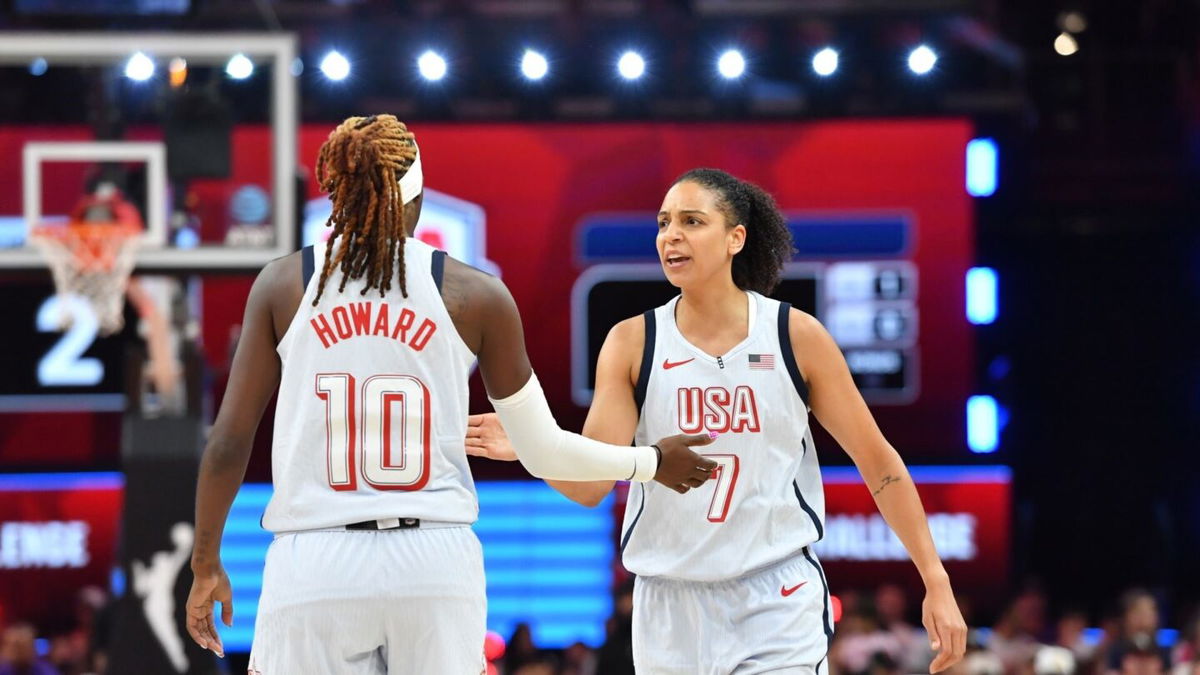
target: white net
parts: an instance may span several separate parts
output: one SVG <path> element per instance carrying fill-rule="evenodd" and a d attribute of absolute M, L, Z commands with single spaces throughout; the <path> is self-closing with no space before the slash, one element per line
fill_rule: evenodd
<path fill-rule="evenodd" d="M 32 234 L 31 241 L 43 254 L 51 270 L 57 291 L 60 296 L 74 295 L 84 299 L 94 310 L 101 334 L 110 335 L 122 329 L 125 293 L 133 267 L 141 227 L 118 224 L 73 223 L 66 225 L 37 227 Z M 60 316 L 61 328 L 67 328 L 72 318 L 67 311 Z"/>

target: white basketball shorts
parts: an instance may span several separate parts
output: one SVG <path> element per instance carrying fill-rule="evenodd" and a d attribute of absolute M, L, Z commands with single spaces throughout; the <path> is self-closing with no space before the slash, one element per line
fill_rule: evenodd
<path fill-rule="evenodd" d="M 827 583 L 816 558 L 807 547 L 793 558 L 739 578 L 716 582 L 701 582 L 639 577 L 634 584 L 633 647 L 636 672 L 640 675 L 750 675 L 760 673 L 799 675 L 827 675 L 827 657 L 833 627 Z"/>
<path fill-rule="evenodd" d="M 313 531 L 278 535 L 268 549 L 249 665 L 250 675 L 344 674 L 349 675 L 480 675 L 485 667 L 483 652 L 486 627 L 485 581 L 481 546 L 470 526 L 422 528 L 376 531 Z"/>

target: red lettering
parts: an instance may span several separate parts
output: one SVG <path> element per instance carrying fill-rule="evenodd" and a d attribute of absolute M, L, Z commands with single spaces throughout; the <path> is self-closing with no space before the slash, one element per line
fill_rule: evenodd
<path fill-rule="evenodd" d="M 408 345 L 415 351 L 421 351 L 435 332 L 437 328 L 436 324 L 429 319 L 425 319 L 419 327 L 413 337 L 412 341 Z"/>
<path fill-rule="evenodd" d="M 704 395 L 706 411 L 704 415 L 705 428 L 711 432 L 724 433 L 729 431 L 729 416 L 727 410 L 730 400 L 729 391 L 722 387 L 713 387 L 705 390 Z"/>
<path fill-rule="evenodd" d="M 374 328 L 372 334 L 387 337 L 389 332 L 389 315 L 388 304 L 385 302 L 381 302 Z"/>
<path fill-rule="evenodd" d="M 415 319 L 415 314 L 409 308 L 404 308 L 401 313 L 391 337 L 397 339 L 403 343 L 407 343 L 407 332 L 412 325 Z"/>
<path fill-rule="evenodd" d="M 356 335 L 370 334 L 370 328 L 371 302 L 350 303 L 349 309 L 354 329 Z"/>
<path fill-rule="evenodd" d="M 703 428 L 703 421 L 701 411 L 701 392 L 700 388 L 678 388 L 678 395 L 679 428 L 683 433 L 692 434 L 699 433 Z"/>
<path fill-rule="evenodd" d="M 734 391 L 731 430 L 735 432 L 747 432 L 756 433 L 760 432 L 760 426 L 755 397 L 753 389 L 747 386 L 738 386 Z"/>
<path fill-rule="evenodd" d="M 311 324 L 318 337 L 326 349 L 338 342 L 328 321 L 324 314 L 319 314 L 316 319 L 310 319 Z"/>
<path fill-rule="evenodd" d="M 342 339 L 349 339 L 353 334 L 348 315 L 344 306 L 337 306 L 331 312 L 333 317 L 334 325 L 337 331 L 338 336 Z"/>

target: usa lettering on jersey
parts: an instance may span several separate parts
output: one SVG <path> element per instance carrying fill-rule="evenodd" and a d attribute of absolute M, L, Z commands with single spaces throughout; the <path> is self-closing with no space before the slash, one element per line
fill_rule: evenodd
<path fill-rule="evenodd" d="M 681 387 L 677 390 L 678 404 L 679 429 L 685 434 L 696 434 L 704 431 L 719 433 L 759 433 L 761 429 L 757 404 L 753 388 L 744 385 L 735 387 L 732 393 L 725 387 L 717 386 L 704 388 L 696 387 Z"/>
<path fill-rule="evenodd" d="M 380 336 L 396 340 L 419 352 L 423 349 L 437 330 L 436 323 L 425 317 L 414 331 L 417 315 L 409 308 L 401 308 L 393 322 L 388 303 L 365 301 L 336 306 L 326 314 L 322 312 L 310 320 L 310 325 L 324 347 L 328 349 L 340 341 L 362 336 Z"/>

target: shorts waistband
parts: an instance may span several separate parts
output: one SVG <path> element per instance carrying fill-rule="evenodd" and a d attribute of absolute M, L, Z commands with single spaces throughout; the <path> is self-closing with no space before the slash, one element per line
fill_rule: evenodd
<path fill-rule="evenodd" d="M 418 529 L 470 528 L 472 524 L 461 522 L 437 521 L 414 518 L 385 518 L 373 520 L 363 521 L 340 526 L 276 532 L 275 536 L 313 532 L 377 531 L 388 531 Z"/>

